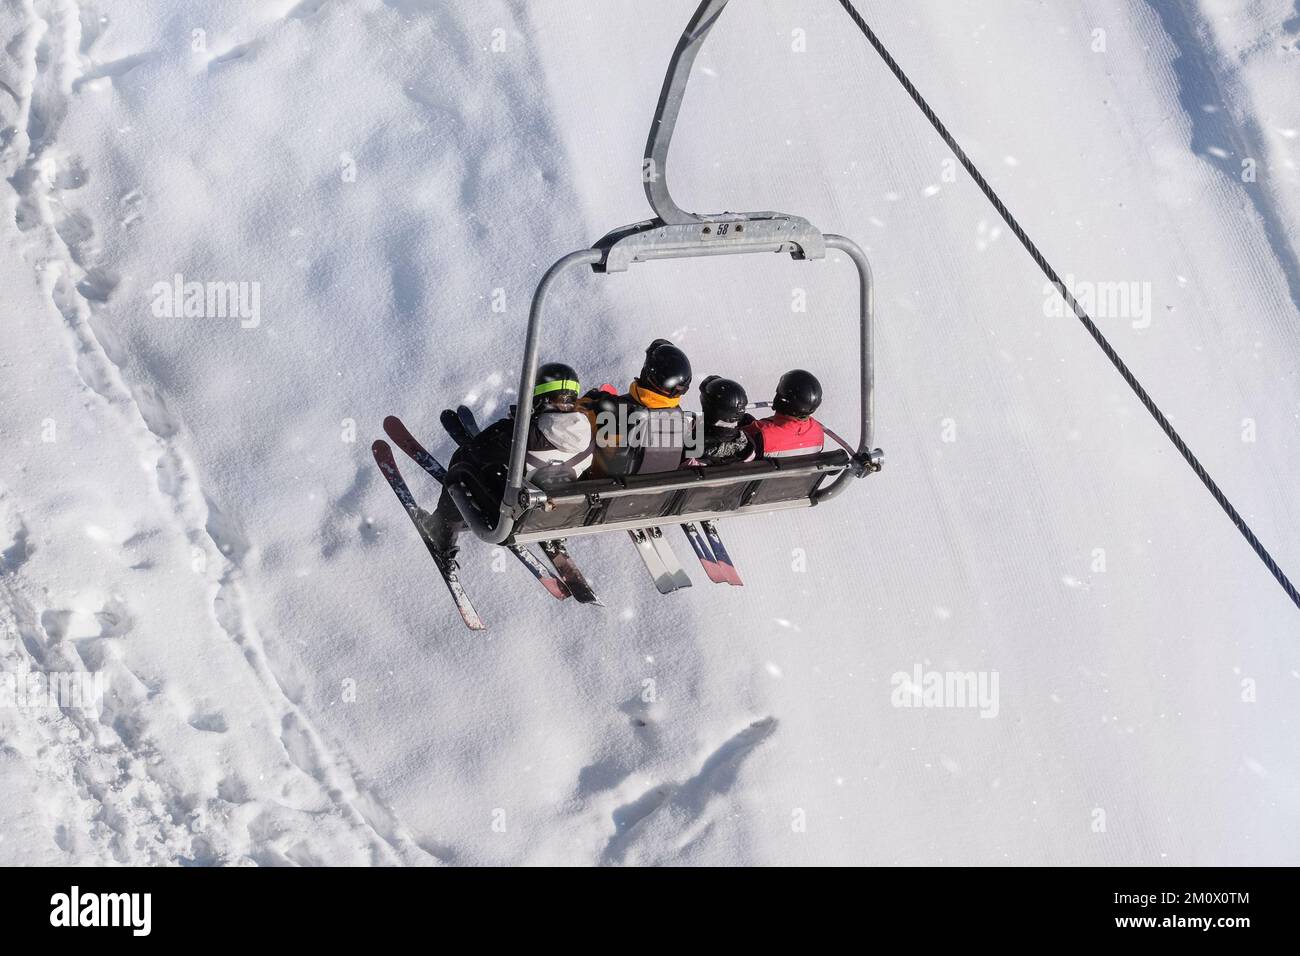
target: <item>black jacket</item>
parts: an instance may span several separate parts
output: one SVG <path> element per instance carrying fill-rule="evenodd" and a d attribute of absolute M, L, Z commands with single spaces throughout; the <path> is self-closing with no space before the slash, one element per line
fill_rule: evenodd
<path fill-rule="evenodd" d="M 755 449 L 753 441 L 738 428 L 721 428 L 706 426 L 704 430 L 703 453 L 698 460 L 704 465 L 722 465 L 748 461 L 755 457 Z"/>
<path fill-rule="evenodd" d="M 514 425 L 513 407 L 510 416 L 492 423 L 454 452 L 451 461 L 452 466 L 465 461 L 472 465 L 481 477 L 485 489 L 493 493 L 498 500 L 506 487 L 507 469 L 511 451 Z"/>
<path fill-rule="evenodd" d="M 596 446 L 594 460 L 590 470 L 591 476 L 613 476 L 674 470 L 680 466 L 691 413 L 679 408 L 649 409 L 630 394 L 614 395 L 596 388 L 580 399 L 579 406 L 591 419 Z M 637 441 L 622 431 L 624 425 L 637 430 L 637 435 L 650 436 Z"/>

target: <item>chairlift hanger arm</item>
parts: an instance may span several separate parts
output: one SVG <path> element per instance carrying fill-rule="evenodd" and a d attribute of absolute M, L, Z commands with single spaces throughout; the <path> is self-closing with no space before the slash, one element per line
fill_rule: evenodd
<path fill-rule="evenodd" d="M 682 35 L 671 57 L 650 130 L 644 156 L 643 180 L 647 198 L 656 215 L 667 225 L 677 225 L 704 221 L 701 216 L 682 210 L 671 197 L 666 174 L 668 153 L 675 126 L 695 58 L 708 34 L 727 4 L 729 0 L 702 0 Z"/>

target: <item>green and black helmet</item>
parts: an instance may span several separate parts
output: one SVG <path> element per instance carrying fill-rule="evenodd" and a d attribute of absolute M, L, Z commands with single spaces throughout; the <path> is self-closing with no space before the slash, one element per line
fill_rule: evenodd
<path fill-rule="evenodd" d="M 570 405 L 575 403 L 580 392 L 580 385 L 576 371 L 569 365 L 557 362 L 550 362 L 540 366 L 537 373 L 532 396 L 534 407 L 541 404 L 554 405 Z"/>

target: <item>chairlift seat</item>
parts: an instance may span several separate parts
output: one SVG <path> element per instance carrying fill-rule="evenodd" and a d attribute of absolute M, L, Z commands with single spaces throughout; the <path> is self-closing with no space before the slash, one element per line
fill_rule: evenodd
<path fill-rule="evenodd" d="M 668 523 L 681 523 L 810 506 L 815 503 L 814 493 L 828 477 L 835 477 L 851 464 L 849 455 L 839 449 L 805 456 L 732 465 L 690 467 L 667 473 L 547 482 L 538 485 L 546 496 L 546 505 L 530 508 L 516 518 L 512 532 L 504 543 L 518 544 Z"/>

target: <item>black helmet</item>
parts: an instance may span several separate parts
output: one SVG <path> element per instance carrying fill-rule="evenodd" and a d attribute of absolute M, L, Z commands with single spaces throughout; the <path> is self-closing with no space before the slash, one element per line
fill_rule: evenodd
<path fill-rule="evenodd" d="M 689 360 L 683 351 L 665 339 L 657 339 L 647 348 L 645 362 L 638 377 L 639 384 L 665 396 L 677 398 L 685 394 L 688 390 L 691 382 L 692 372 Z"/>
<path fill-rule="evenodd" d="M 534 406 L 541 404 L 571 404 L 577 400 L 580 386 L 576 371 L 569 365 L 558 362 L 550 362 L 542 365 L 538 368 L 532 395 Z"/>
<path fill-rule="evenodd" d="M 803 418 L 810 416 L 817 410 L 822 400 L 822 387 L 817 378 L 809 372 L 801 369 L 787 371 L 779 380 L 772 406 L 777 413 Z"/>
<path fill-rule="evenodd" d="M 700 385 L 700 399 L 706 426 L 718 426 L 735 427 L 745 413 L 748 403 L 748 397 L 743 387 L 734 381 L 713 375 L 706 378 Z"/>

